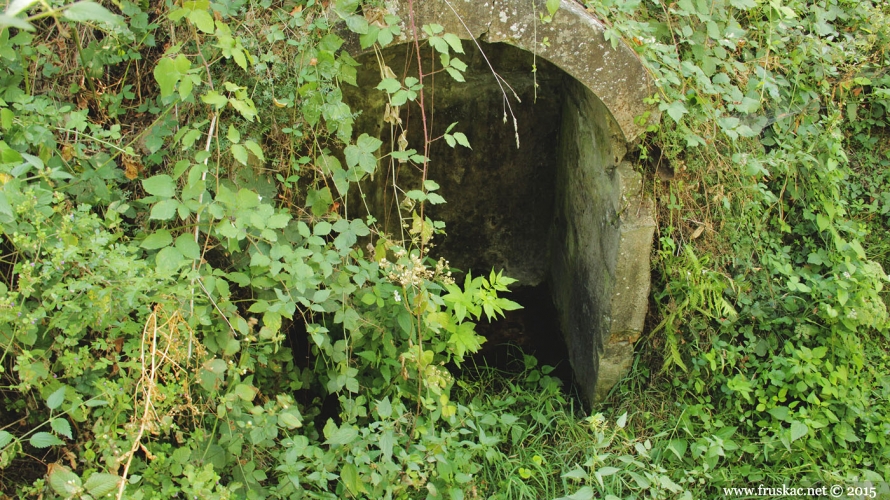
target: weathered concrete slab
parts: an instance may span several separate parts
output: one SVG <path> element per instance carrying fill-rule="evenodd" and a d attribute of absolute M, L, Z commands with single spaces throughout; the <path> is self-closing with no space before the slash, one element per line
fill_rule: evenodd
<path fill-rule="evenodd" d="M 509 44 L 547 59 L 591 90 L 604 103 L 622 132 L 627 143 L 632 143 L 645 129 L 645 124 L 635 123 L 635 117 L 650 116 L 654 120 L 658 113 L 643 101 L 656 91 L 637 55 L 622 42 L 615 47 L 604 38 L 605 26 L 574 0 L 563 0 L 551 23 L 541 23 L 540 14 L 546 13 L 545 0 L 418 0 L 413 3 L 418 35 L 425 36 L 420 28 L 424 24 L 436 23 L 444 26 L 446 31 L 466 39 L 474 38 L 491 43 L 501 42 Z M 411 31 L 408 26 L 408 0 L 387 0 L 387 7 L 402 18 L 402 41 L 407 41 Z M 549 44 L 542 43 L 547 37 Z"/>

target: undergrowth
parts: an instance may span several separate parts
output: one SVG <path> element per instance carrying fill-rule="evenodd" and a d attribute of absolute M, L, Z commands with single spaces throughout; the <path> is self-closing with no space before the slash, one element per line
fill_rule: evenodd
<path fill-rule="evenodd" d="M 468 138 L 451 125 L 427 131 L 424 72 L 398 76 L 381 60 L 379 85 L 396 138 L 407 125 L 424 128 L 424 143 L 385 148 L 379 139 L 353 132 L 354 112 L 342 99 L 342 86 L 355 84 L 357 64 L 345 47 L 376 50 L 405 35 L 412 55 L 433 53 L 452 79 L 463 79 L 462 41 L 439 26 L 398 19 L 376 0 L 76 2 L 9 2 L 0 20 L 0 413 L 0 486 L 14 498 L 512 498 L 707 498 L 725 495 L 724 487 L 866 485 L 890 479 L 890 387 L 886 295 L 890 219 L 887 130 L 890 107 L 890 12 L 879 2 L 837 0 L 596 1 L 586 6 L 605 23 L 607 40 L 632 46 L 660 89 L 649 101 L 663 113 L 635 152 L 659 211 L 653 294 L 656 319 L 641 341 L 641 353 L 630 375 L 590 417 L 565 396 L 551 368 L 523 356 L 521 373 L 508 376 L 483 367 L 457 381 L 450 370 L 481 347 L 474 325 L 520 306 L 503 297 L 513 280 L 496 271 L 455 281 L 446 261 L 429 258 L 430 244 L 445 228 L 425 215 L 424 206 L 445 202 L 426 172 L 431 141 L 468 148 Z M 391 187 L 399 205 L 400 235 L 383 233 L 361 196 L 381 162 L 421 173 L 419 185 Z M 542 23 L 559 14 L 556 1 L 541 8 Z"/>

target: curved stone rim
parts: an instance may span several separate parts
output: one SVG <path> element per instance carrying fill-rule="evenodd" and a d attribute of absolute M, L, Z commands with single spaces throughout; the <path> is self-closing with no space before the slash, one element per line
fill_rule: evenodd
<path fill-rule="evenodd" d="M 632 143 L 645 132 L 647 125 L 657 120 L 659 115 L 657 107 L 645 103 L 645 99 L 655 93 L 655 87 L 648 73 L 636 54 L 623 42 L 614 47 L 605 38 L 605 26 L 574 0 L 562 0 L 559 10 L 548 24 L 542 23 L 536 15 L 546 11 L 542 1 L 528 0 L 424 0 L 415 2 L 415 20 L 419 37 L 427 37 L 419 27 L 434 23 L 465 40 L 479 39 L 489 43 L 506 43 L 546 59 L 591 90 L 605 105 L 623 134 L 626 143 Z M 388 0 L 387 7 L 402 19 L 399 43 L 406 43 L 411 33 L 408 23 L 408 0 Z M 638 117 L 649 115 L 647 120 L 637 121 Z M 542 42 L 545 37 L 550 41 L 546 47 Z"/>

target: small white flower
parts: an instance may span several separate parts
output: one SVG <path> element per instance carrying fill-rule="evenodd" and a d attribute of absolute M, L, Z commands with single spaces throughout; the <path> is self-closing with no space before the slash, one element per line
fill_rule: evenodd
<path fill-rule="evenodd" d="M 396 302 L 401 302 L 401 297 L 397 289 L 395 292 L 394 290 L 394 298 Z"/>
<path fill-rule="evenodd" d="M 262 202 L 263 198 L 261 195 L 258 195 L 258 198 L 259 202 Z"/>
<path fill-rule="evenodd" d="M 844 272 L 843 275 L 846 278 L 850 278 L 851 276 L 849 272 Z"/>

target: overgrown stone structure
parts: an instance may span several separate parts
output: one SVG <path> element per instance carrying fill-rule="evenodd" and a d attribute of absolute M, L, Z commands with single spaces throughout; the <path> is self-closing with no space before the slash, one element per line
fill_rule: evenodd
<path fill-rule="evenodd" d="M 572 0 L 565 0 L 551 22 L 543 23 L 539 15 L 546 12 L 543 0 L 415 0 L 415 26 L 435 23 L 464 39 L 467 83 L 456 83 L 444 72 L 424 79 L 432 137 L 440 136 L 452 121 L 468 137 L 473 149 L 449 148 L 441 139 L 433 144 L 429 177 L 439 183 L 447 204 L 427 207 L 431 217 L 447 222 L 447 237 L 438 242 L 437 253 L 449 257 L 453 266 L 479 274 L 500 268 L 526 286 L 549 284 L 576 381 L 589 402 L 600 400 L 630 367 L 634 343 L 642 331 L 650 286 L 650 256 L 654 226 L 651 204 L 643 193 L 641 176 L 623 157 L 658 111 L 643 102 L 655 89 L 636 55 L 626 46 L 605 41 L 603 25 Z M 403 19 L 402 42 L 379 53 L 360 56 L 359 86 L 345 97 L 363 112 L 356 124 L 357 131 L 372 134 L 395 146 L 400 132 L 385 116 L 381 93 L 362 91 L 380 83 L 379 55 L 399 77 L 416 75 L 416 57 L 409 42 L 408 0 L 391 0 L 387 7 Z M 365 199 L 390 232 L 399 232 L 397 204 L 403 200 L 392 195 L 393 180 L 404 186 L 415 185 L 420 174 L 408 164 L 383 164 Z M 399 115 L 411 147 L 422 147 L 422 127 L 417 106 L 404 106 Z M 424 52 L 424 72 L 432 71 L 439 58 Z"/>

